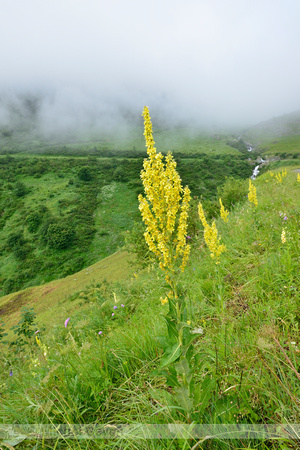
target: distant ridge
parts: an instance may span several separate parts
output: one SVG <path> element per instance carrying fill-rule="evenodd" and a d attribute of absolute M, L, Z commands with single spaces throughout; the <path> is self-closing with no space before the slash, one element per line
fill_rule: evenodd
<path fill-rule="evenodd" d="M 265 141 L 283 136 L 300 134 L 300 110 L 277 117 L 275 117 L 269 120 L 261 122 L 254 126 L 250 128 L 244 133 L 244 137 L 252 142 L 260 142 Z"/>

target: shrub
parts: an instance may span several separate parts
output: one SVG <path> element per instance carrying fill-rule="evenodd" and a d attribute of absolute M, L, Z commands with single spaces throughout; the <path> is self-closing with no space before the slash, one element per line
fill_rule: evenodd
<path fill-rule="evenodd" d="M 28 216 L 26 218 L 26 222 L 29 232 L 33 233 L 37 231 L 42 221 L 43 216 L 41 212 L 39 211 L 35 211 L 28 214 Z"/>
<path fill-rule="evenodd" d="M 88 167 L 83 167 L 79 170 L 78 175 L 79 179 L 82 181 L 91 181 L 93 179 L 93 175 L 92 170 Z"/>
<path fill-rule="evenodd" d="M 16 231 L 9 234 L 6 243 L 8 248 L 11 249 L 16 247 L 20 247 L 25 244 L 25 242 L 23 234 L 23 230 L 18 230 L 20 231 Z"/>
<path fill-rule="evenodd" d="M 46 241 L 50 248 L 59 249 L 65 249 L 71 246 L 73 242 L 75 236 L 75 232 L 72 227 L 68 224 L 50 223 L 47 229 L 47 232 L 45 237 Z"/>
<path fill-rule="evenodd" d="M 15 183 L 14 192 L 17 197 L 21 197 L 25 196 L 28 192 L 28 190 L 24 184 L 24 183 L 18 181 Z"/>
<path fill-rule="evenodd" d="M 248 182 L 244 180 L 236 179 L 232 177 L 228 177 L 225 183 L 222 187 L 218 189 L 218 196 L 221 197 L 225 208 L 230 209 L 236 204 L 244 200 L 247 195 L 248 191 Z"/>

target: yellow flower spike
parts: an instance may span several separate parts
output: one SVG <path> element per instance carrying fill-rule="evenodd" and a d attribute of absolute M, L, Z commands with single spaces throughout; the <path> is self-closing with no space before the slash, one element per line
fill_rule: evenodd
<path fill-rule="evenodd" d="M 282 230 L 281 236 L 281 240 L 282 244 L 285 244 L 286 242 L 286 232 L 284 227 Z"/>
<path fill-rule="evenodd" d="M 190 249 L 186 241 L 187 223 L 190 198 L 190 192 L 187 186 L 183 191 L 180 177 L 176 170 L 176 164 L 171 153 L 166 156 L 164 164 L 162 154 L 156 152 L 153 139 L 151 119 L 148 108 L 144 107 L 143 113 L 144 121 L 144 134 L 146 143 L 148 158 L 144 160 L 143 169 L 141 173 L 145 196 L 139 194 L 139 206 L 146 229 L 144 236 L 150 251 L 154 253 L 159 260 L 159 265 L 162 270 L 168 269 L 173 274 L 175 260 L 181 257 L 181 270 L 184 270 L 189 254 Z M 166 277 L 167 281 L 171 279 Z"/>
<path fill-rule="evenodd" d="M 248 198 L 251 204 L 252 202 L 256 208 L 258 204 L 257 199 L 256 189 L 254 185 L 251 183 L 251 179 L 249 179 L 249 189 Z"/>
<path fill-rule="evenodd" d="M 297 181 L 300 182 L 300 174 L 298 171 L 297 177 Z"/>
<path fill-rule="evenodd" d="M 218 236 L 218 232 L 214 221 L 211 228 L 206 221 L 204 211 L 201 203 L 199 203 L 198 208 L 198 213 L 201 221 L 204 228 L 204 239 L 210 251 L 210 255 L 216 262 L 216 264 L 219 264 L 219 259 L 221 254 L 226 250 L 226 246 L 223 244 L 219 244 L 220 238 Z"/>
<path fill-rule="evenodd" d="M 224 222 L 228 222 L 228 219 L 229 211 L 225 210 L 224 205 L 223 206 L 221 198 L 219 198 L 220 206 L 221 206 L 220 211 L 221 218 L 222 218 Z"/>

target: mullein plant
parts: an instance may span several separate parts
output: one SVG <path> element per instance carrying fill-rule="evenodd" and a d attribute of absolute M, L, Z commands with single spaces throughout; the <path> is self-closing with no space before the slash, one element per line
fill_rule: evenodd
<path fill-rule="evenodd" d="M 168 385 L 174 388 L 176 402 L 189 413 L 193 407 L 194 401 L 193 392 L 194 376 L 193 341 L 198 337 L 192 331 L 184 296 L 179 287 L 179 279 L 185 268 L 190 254 L 190 246 L 187 242 L 187 224 L 190 199 L 190 191 L 188 187 L 182 188 L 180 177 L 176 170 L 176 164 L 171 153 L 166 156 L 164 164 L 162 154 L 155 151 L 151 120 L 148 107 L 144 107 L 143 113 L 144 121 L 144 133 L 148 157 L 144 162 L 141 174 L 145 195 L 139 195 L 139 206 L 146 229 L 144 236 L 150 250 L 155 255 L 164 274 L 166 282 L 169 286 L 169 291 L 165 298 L 161 298 L 161 303 L 169 307 L 168 313 L 164 316 L 167 325 L 168 337 L 164 336 L 157 338 L 164 350 L 159 369 L 153 373 L 165 376 Z"/>
<path fill-rule="evenodd" d="M 256 190 L 255 186 L 252 183 L 250 178 L 249 181 L 249 189 L 248 198 L 250 202 L 251 203 L 255 206 L 253 207 L 257 207 L 258 205 Z"/>
<path fill-rule="evenodd" d="M 221 278 L 221 274 L 220 270 L 218 266 L 220 262 L 220 257 L 222 253 L 226 251 L 226 247 L 224 244 L 220 244 L 220 238 L 218 235 L 218 231 L 214 220 L 211 227 L 206 220 L 205 215 L 201 201 L 198 206 L 198 214 L 204 229 L 203 236 L 204 234 L 204 239 L 210 251 L 210 256 L 214 261 L 216 265 L 216 269 L 218 281 L 218 297 L 220 304 L 221 308 L 222 316 L 224 315 L 224 305 L 223 284 Z M 225 222 L 229 213 L 224 209 L 220 198 L 221 210 L 221 216 Z M 222 213 L 222 207 L 224 211 Z"/>
<path fill-rule="evenodd" d="M 282 183 L 283 179 L 287 174 L 287 170 L 286 169 L 282 169 L 281 174 L 279 171 L 275 176 L 275 177 L 277 181 L 277 183 Z"/>
<path fill-rule="evenodd" d="M 221 198 L 219 198 L 220 206 L 220 215 L 223 221 L 226 223 L 228 222 L 228 219 L 229 211 L 226 210 L 222 202 Z"/>
<path fill-rule="evenodd" d="M 198 208 L 198 214 L 204 228 L 204 239 L 210 251 L 210 255 L 215 261 L 218 265 L 220 260 L 220 255 L 226 250 L 226 246 L 219 243 L 221 237 L 218 237 L 218 233 L 215 222 L 214 220 L 211 227 L 206 220 L 203 208 L 201 203 L 199 203 Z M 228 211 L 225 217 L 227 220 Z M 225 220 L 224 218 L 223 216 L 223 220 Z M 222 209 L 221 212 L 222 214 Z"/>

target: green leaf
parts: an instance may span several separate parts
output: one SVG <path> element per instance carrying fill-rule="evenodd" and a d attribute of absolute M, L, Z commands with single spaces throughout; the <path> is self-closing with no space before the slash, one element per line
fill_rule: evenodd
<path fill-rule="evenodd" d="M 176 393 L 175 397 L 178 404 L 187 411 L 190 412 L 193 408 L 193 399 L 189 397 L 189 391 L 187 387 L 183 387 L 183 386 L 177 389 L 176 388 Z"/>
<path fill-rule="evenodd" d="M 170 348 L 170 344 L 174 345 L 174 344 L 179 341 L 176 339 L 171 340 L 166 336 L 158 336 L 154 338 L 160 343 L 160 344 L 163 349 L 164 353 L 169 346 Z"/>
<path fill-rule="evenodd" d="M 204 380 L 201 384 L 196 385 L 194 391 L 194 395 L 195 403 L 197 404 L 197 408 L 200 412 L 204 410 L 209 402 L 211 398 L 213 390 L 215 389 L 216 383 L 215 379 L 208 376 Z M 200 405 L 200 410 L 199 408 Z"/>
<path fill-rule="evenodd" d="M 160 368 L 162 368 L 168 365 L 176 360 L 181 354 L 181 348 L 179 344 L 177 342 L 176 344 L 166 349 L 165 353 L 161 359 Z"/>
<path fill-rule="evenodd" d="M 186 358 L 181 358 L 179 361 L 174 364 L 174 366 L 178 374 L 182 374 L 186 375 L 190 373 L 191 370 L 188 362 Z"/>
<path fill-rule="evenodd" d="M 168 316 L 164 316 L 165 321 L 167 322 L 168 334 L 170 339 L 174 339 L 174 337 L 177 341 L 178 336 L 178 332 L 177 330 L 176 323 L 175 319 Z"/>

